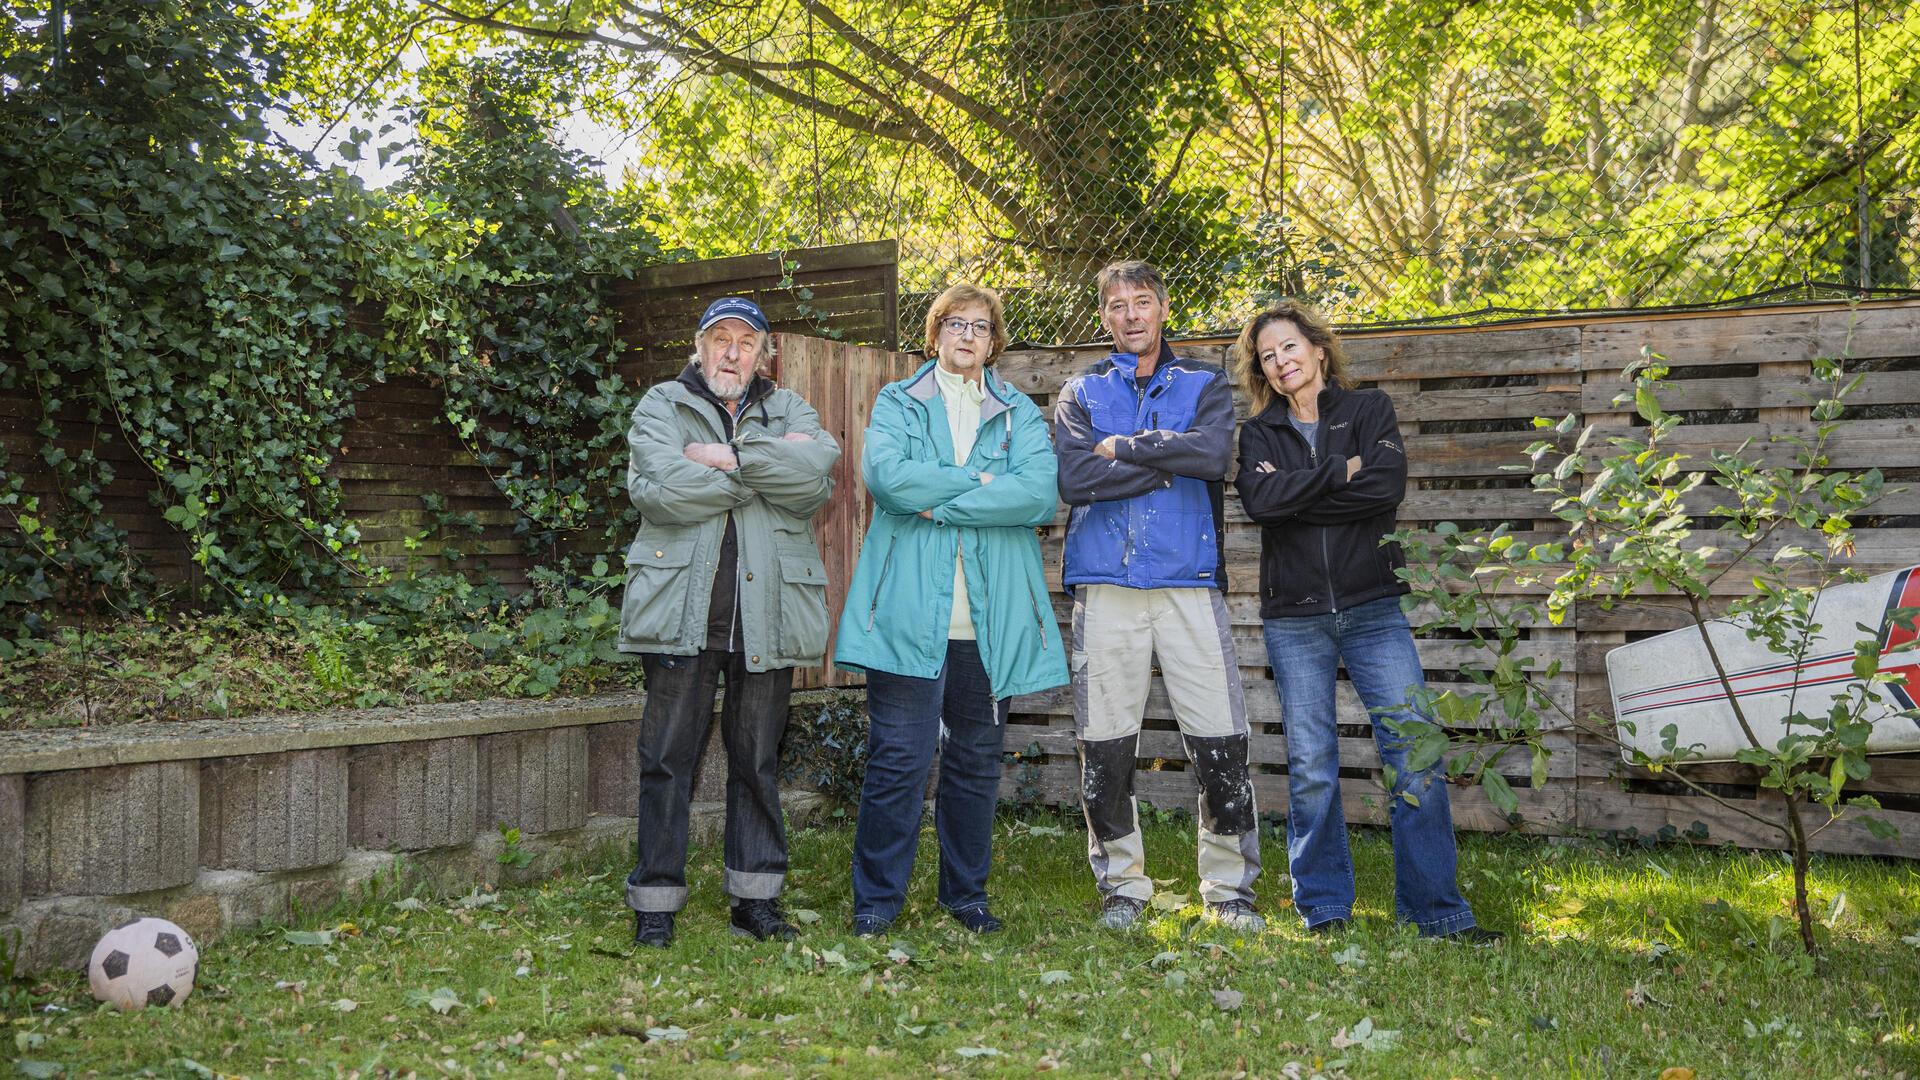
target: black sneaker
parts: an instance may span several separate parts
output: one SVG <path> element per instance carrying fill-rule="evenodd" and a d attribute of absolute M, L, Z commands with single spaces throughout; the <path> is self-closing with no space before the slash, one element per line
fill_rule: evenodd
<path fill-rule="evenodd" d="M 1448 934 L 1440 935 L 1440 940 L 1476 947 L 1493 947 L 1502 944 L 1506 938 L 1503 933 L 1475 925 Z"/>
<path fill-rule="evenodd" d="M 883 935 L 890 927 L 890 922 L 874 915 L 856 915 L 853 921 L 853 933 L 855 937 L 864 938 L 871 938 Z"/>
<path fill-rule="evenodd" d="M 1350 922 L 1347 918 L 1336 917 L 1308 927 L 1308 933 L 1319 936 L 1330 936 L 1342 933 L 1348 929 Z"/>
<path fill-rule="evenodd" d="M 674 935 L 675 913 L 669 912 L 636 911 L 634 945 L 665 949 L 670 946 Z"/>
<path fill-rule="evenodd" d="M 1003 930 L 1003 922 L 995 917 L 985 905 L 980 905 L 950 912 L 951 915 L 969 931 L 976 934 L 989 934 Z"/>
<path fill-rule="evenodd" d="M 762 941 L 774 938 L 784 941 L 797 937 L 798 929 L 788 922 L 776 899 L 752 899 L 737 901 L 731 908 L 730 927 L 732 933 L 741 936 L 750 936 Z"/>

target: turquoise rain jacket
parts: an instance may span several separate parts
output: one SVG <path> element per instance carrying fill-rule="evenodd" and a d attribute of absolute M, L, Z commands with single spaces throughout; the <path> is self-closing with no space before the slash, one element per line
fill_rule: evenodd
<path fill-rule="evenodd" d="M 876 670 L 917 678 L 937 678 L 946 662 L 956 550 L 963 553 L 971 616 L 981 655 L 996 700 L 1067 684 L 1066 656 L 1046 586 L 1036 528 L 1055 520 L 1057 469 L 1046 417 L 1029 398 L 986 370 L 979 432 L 965 465 L 953 465 L 953 443 L 931 360 L 910 377 L 883 387 L 875 401 L 862 455 L 862 477 L 875 503 L 874 519 L 866 535 L 838 629 L 834 660 L 838 666 L 857 671 Z M 993 473 L 992 483 L 980 484 L 981 473 Z"/>

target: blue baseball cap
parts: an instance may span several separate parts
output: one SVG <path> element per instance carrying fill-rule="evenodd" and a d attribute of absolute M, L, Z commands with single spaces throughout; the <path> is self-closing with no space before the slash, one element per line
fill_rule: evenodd
<path fill-rule="evenodd" d="M 699 330 L 704 331 L 720 321 L 731 318 L 742 320 L 758 331 L 764 333 L 769 331 L 769 325 L 763 310 L 753 301 L 739 297 L 725 297 L 714 301 L 706 308 L 699 325 Z"/>

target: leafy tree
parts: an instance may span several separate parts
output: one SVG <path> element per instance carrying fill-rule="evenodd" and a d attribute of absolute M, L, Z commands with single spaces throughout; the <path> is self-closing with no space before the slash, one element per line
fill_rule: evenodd
<path fill-rule="evenodd" d="M 1570 727 L 1627 748 L 1630 762 L 1676 779 L 1697 795 L 1778 832 L 1793 858 L 1795 912 L 1805 952 L 1817 952 L 1807 886 L 1813 837 L 1846 816 L 1857 813 L 1876 834 L 1892 836 L 1892 826 L 1869 814 L 1879 803 L 1847 788 L 1872 774 L 1864 748 L 1874 728 L 1867 711 L 1877 704 L 1910 719 L 1883 689 L 1900 676 L 1880 670 L 1881 644 L 1871 631 L 1854 644 L 1854 679 L 1822 706 L 1810 694 L 1786 720 L 1786 734 L 1770 745 L 1755 732 L 1706 629 L 1710 621 L 1729 617 L 1778 655 L 1801 658 L 1821 628 L 1812 616 L 1819 590 L 1865 576 L 1847 566 L 1854 517 L 1867 511 L 1886 491 L 1879 471 L 1831 471 L 1824 449 L 1837 429 L 1848 384 L 1839 362 L 1817 361 L 1813 437 L 1796 441 L 1793 464 L 1769 465 L 1747 447 L 1712 450 L 1702 467 L 1669 444 L 1683 420 L 1659 405 L 1667 367 L 1655 356 L 1628 372 L 1634 389 L 1626 396 L 1645 426 L 1605 438 L 1609 449 L 1598 450 L 1593 426 L 1574 434 L 1574 419 L 1535 422 L 1557 436 L 1530 447 L 1533 489 L 1554 496 L 1553 514 L 1567 523 L 1566 539 L 1527 545 L 1502 526 L 1488 532 L 1441 525 L 1431 538 L 1403 531 L 1412 596 L 1437 610 L 1427 629 L 1464 632 L 1486 655 L 1463 668 L 1472 690 L 1426 689 L 1418 704 L 1439 723 L 1411 722 L 1401 732 L 1415 743 L 1408 766 L 1424 768 L 1446 757 L 1450 776 L 1483 786 L 1494 805 L 1511 814 L 1518 800 L 1498 766 L 1510 755 L 1527 756 L 1536 786 L 1546 777 L 1546 731 Z M 1556 700 L 1548 685 L 1561 674 L 1558 660 L 1540 669 L 1524 654 L 1522 631 L 1544 611 L 1556 624 L 1579 603 L 1607 608 L 1629 602 L 1674 609 L 1705 645 L 1716 679 L 1748 741 L 1736 759 L 1753 768 L 1758 785 L 1783 797 L 1772 811 L 1763 803 L 1730 800 L 1688 777 L 1689 750 L 1669 724 L 1659 755 L 1628 746 L 1605 717 L 1576 715 Z M 1717 609 L 1716 586 L 1736 576 L 1751 578 L 1754 590 Z M 1895 612 L 1908 627 L 1917 612 Z"/>

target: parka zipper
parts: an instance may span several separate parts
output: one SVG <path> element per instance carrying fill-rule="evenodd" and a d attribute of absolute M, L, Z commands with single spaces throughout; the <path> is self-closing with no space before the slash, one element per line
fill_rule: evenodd
<path fill-rule="evenodd" d="M 1319 536 L 1325 582 L 1328 586 L 1330 613 L 1338 614 L 1337 595 L 1331 573 L 1330 557 L 1327 546 L 1327 526 L 1314 524 Z M 1310 463 L 1317 466 L 1319 455 L 1319 449 L 1314 440 L 1307 439 L 1288 421 L 1287 428 L 1306 443 L 1309 451 Z M 1326 417 L 1322 416 L 1316 423 L 1316 438 L 1324 438 Z"/>
<path fill-rule="evenodd" d="M 1323 565 L 1323 571 L 1328 588 L 1330 613 L 1338 614 L 1337 594 L 1331 573 L 1330 557 L 1327 546 L 1327 526 L 1315 524 L 1315 527 L 1319 534 Z M 1316 428 L 1316 439 L 1324 441 L 1326 430 L 1326 416 L 1320 416 Z M 1310 457 L 1313 464 L 1317 466 L 1319 454 L 1319 446 L 1309 440 Z"/>
<path fill-rule="evenodd" d="M 882 594 L 884 583 L 890 570 L 891 560 L 898 538 L 897 534 L 889 537 L 889 543 L 880 574 L 875 586 L 866 629 L 870 632 L 874 631 L 878 602 Z"/>

